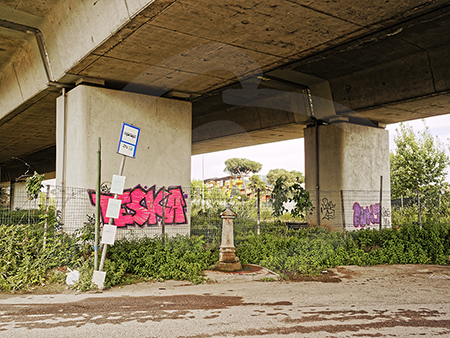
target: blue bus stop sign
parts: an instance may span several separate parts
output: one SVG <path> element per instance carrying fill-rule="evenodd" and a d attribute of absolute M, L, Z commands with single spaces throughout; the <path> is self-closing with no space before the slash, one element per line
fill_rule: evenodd
<path fill-rule="evenodd" d="M 133 126 L 129 124 L 123 123 L 119 144 L 117 152 L 122 155 L 134 158 L 136 153 L 136 150 L 140 132 L 140 128 Z"/>

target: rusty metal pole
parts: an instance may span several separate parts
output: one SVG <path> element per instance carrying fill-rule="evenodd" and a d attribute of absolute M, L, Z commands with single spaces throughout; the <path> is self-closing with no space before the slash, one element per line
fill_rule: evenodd
<path fill-rule="evenodd" d="M 344 201 L 343 194 L 343 190 L 340 190 L 341 200 L 341 211 L 342 215 L 343 231 L 343 235 L 345 241 L 347 239 L 346 232 L 345 214 Z"/>
<path fill-rule="evenodd" d="M 258 187 L 257 194 L 257 236 L 261 235 L 260 234 L 260 190 Z"/>
<path fill-rule="evenodd" d="M 383 185 L 383 176 L 380 176 L 380 211 L 379 228 L 380 232 L 382 228 L 383 211 L 382 207 L 382 203 Z"/>
<path fill-rule="evenodd" d="M 165 186 L 163 186 L 162 189 L 162 220 L 161 224 L 162 228 L 162 237 L 163 245 L 165 242 L 165 209 L 166 205 L 165 196 Z"/>

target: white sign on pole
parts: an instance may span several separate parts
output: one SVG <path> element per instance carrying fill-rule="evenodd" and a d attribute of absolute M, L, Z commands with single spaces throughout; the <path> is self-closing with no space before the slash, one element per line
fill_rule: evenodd
<path fill-rule="evenodd" d="M 112 198 L 108 200 L 108 204 L 106 213 L 106 217 L 109 218 L 115 218 L 113 219 L 119 218 L 121 206 L 122 201 L 119 199 L 114 199 Z"/>
<path fill-rule="evenodd" d="M 93 276 L 92 278 L 92 282 L 97 285 L 99 289 L 103 289 L 106 273 L 105 271 L 98 271 L 94 270 Z"/>
<path fill-rule="evenodd" d="M 124 187 L 125 183 L 125 176 L 113 175 L 112 182 L 111 186 L 110 193 L 115 194 L 119 194 L 117 195 L 123 194 Z"/>
<path fill-rule="evenodd" d="M 117 227 L 118 226 L 112 225 L 104 225 L 102 234 L 102 238 L 101 242 L 102 244 L 106 244 L 113 245 L 114 244 Z"/>
<path fill-rule="evenodd" d="M 135 157 L 137 144 L 138 142 L 140 132 L 140 128 L 124 123 L 123 124 L 117 153 L 130 157 Z"/>

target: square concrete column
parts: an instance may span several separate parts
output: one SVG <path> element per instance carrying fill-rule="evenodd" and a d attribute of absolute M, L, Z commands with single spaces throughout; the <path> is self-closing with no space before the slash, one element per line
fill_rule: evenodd
<path fill-rule="evenodd" d="M 126 178 L 125 189 L 129 189 L 126 198 L 128 203 L 122 212 L 129 213 L 116 223 L 121 231 L 129 228 L 142 229 L 156 226 L 160 223 L 162 187 L 165 187 L 166 203 L 174 202 L 166 210 L 166 226 L 176 225 L 178 233 L 189 233 L 189 203 L 191 148 L 191 104 L 187 102 L 103 88 L 81 85 L 67 92 L 65 105 L 62 97 L 58 98 L 57 107 L 57 184 L 65 186 L 67 193 L 73 188 L 95 189 L 96 182 L 98 138 L 101 137 L 102 147 L 102 182 L 111 182 L 113 174 L 118 174 L 122 158 L 117 152 L 121 130 L 123 122 L 133 125 L 141 129 L 135 158 L 128 157 L 125 162 L 123 174 Z M 150 203 L 155 207 L 150 210 Z M 178 211 L 185 214 L 174 214 Z"/>
<path fill-rule="evenodd" d="M 390 179 L 389 156 L 389 131 L 379 128 L 353 124 L 346 122 L 307 127 L 304 131 L 305 151 L 305 187 L 310 193 L 314 207 L 313 215 L 308 215 L 308 224 L 323 226 L 338 231 L 344 230 L 348 231 L 366 228 L 373 228 L 390 227 Z"/>

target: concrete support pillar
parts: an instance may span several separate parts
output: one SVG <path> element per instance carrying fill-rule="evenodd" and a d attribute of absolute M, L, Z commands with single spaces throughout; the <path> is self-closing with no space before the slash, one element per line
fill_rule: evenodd
<path fill-rule="evenodd" d="M 387 130 L 344 122 L 307 127 L 304 131 L 305 151 L 305 187 L 310 193 L 314 208 L 313 214 L 308 216 L 308 224 L 323 226 L 336 231 L 348 231 L 366 228 L 390 227 L 390 180 L 389 157 L 389 134 Z"/>
<path fill-rule="evenodd" d="M 141 128 L 136 157 L 126 159 L 123 174 L 126 178 L 125 185 L 127 196 L 123 195 L 121 215 L 116 223 L 119 232 L 135 229 L 140 232 L 153 227 L 153 233 L 157 234 L 156 228 L 161 222 L 161 216 L 165 218 L 167 234 L 189 233 L 189 199 L 191 151 L 191 104 L 188 102 L 96 87 L 81 85 L 67 92 L 66 99 L 58 97 L 57 112 L 57 147 L 56 172 L 57 184 L 65 187 L 63 191 L 66 218 L 71 207 L 68 203 L 78 203 L 70 189 L 78 188 L 76 195 L 84 194 L 88 197 L 87 189 L 95 189 L 96 183 L 98 137 L 101 137 L 102 151 L 102 182 L 111 184 L 113 174 L 118 175 L 122 155 L 117 154 L 119 139 L 123 122 Z M 81 205 L 74 205 L 78 213 L 84 213 Z M 103 222 L 106 213 L 102 201 L 102 210 Z M 162 212 L 162 205 L 166 205 L 165 216 Z M 162 196 L 166 198 L 166 204 L 162 203 Z M 165 186 L 165 195 L 161 192 Z M 177 226 L 171 230 L 170 225 Z"/>
<path fill-rule="evenodd" d="M 215 267 L 215 270 L 222 271 L 234 271 L 241 270 L 242 266 L 238 258 L 235 254 L 234 240 L 233 225 L 233 220 L 235 217 L 237 215 L 228 208 L 221 214 L 223 220 L 222 235 L 222 240 L 220 248 L 219 259 Z"/>

